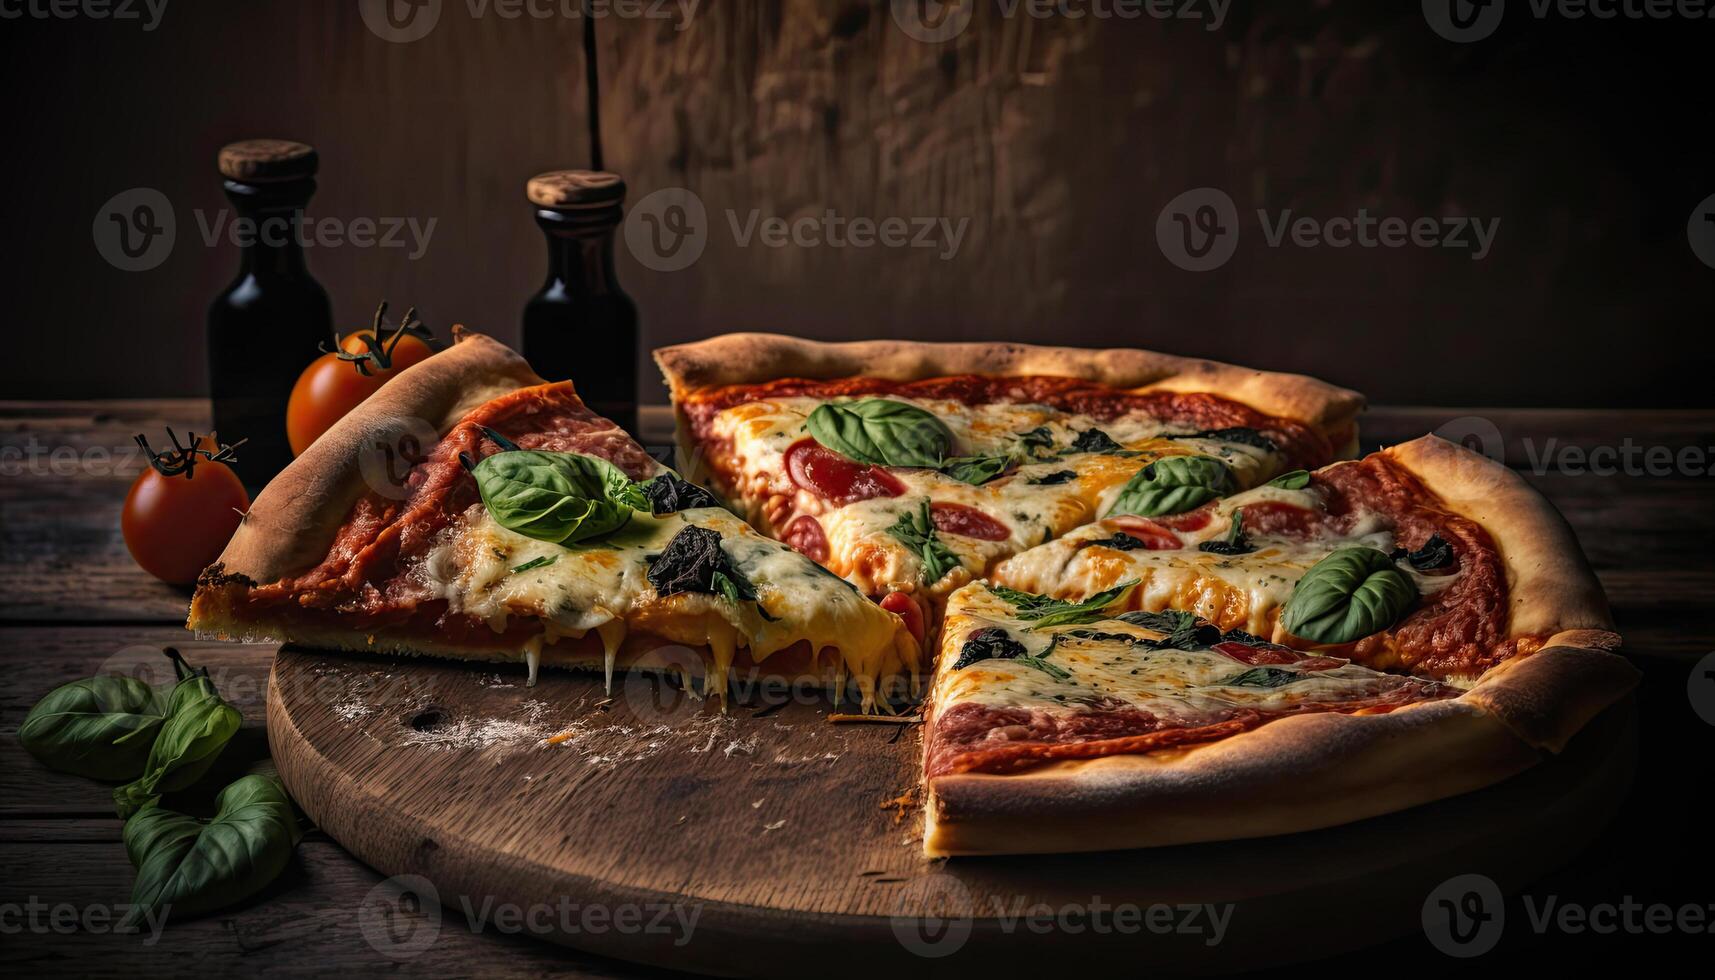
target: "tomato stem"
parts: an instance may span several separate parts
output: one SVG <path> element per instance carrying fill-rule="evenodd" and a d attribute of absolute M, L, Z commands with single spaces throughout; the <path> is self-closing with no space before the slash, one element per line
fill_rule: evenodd
<path fill-rule="evenodd" d="M 189 432 L 189 446 L 183 445 L 170 426 L 166 430 L 173 449 L 157 453 L 151 447 L 144 434 L 139 433 L 134 438 L 154 469 L 162 475 L 168 477 L 183 475 L 188 479 L 193 477 L 195 467 L 199 459 L 222 463 L 236 462 L 235 450 L 248 440 L 244 439 L 229 445 L 216 442 L 216 450 L 200 449 L 200 439 L 194 431 Z"/>
<path fill-rule="evenodd" d="M 325 353 L 333 353 L 340 360 L 354 364 L 359 374 L 365 377 L 371 376 L 373 367 L 375 371 L 386 371 L 392 369 L 394 351 L 404 335 L 410 334 L 421 339 L 433 349 L 433 335 L 418 317 L 414 306 L 409 308 L 391 334 L 383 338 L 384 318 L 389 304 L 383 299 L 374 314 L 371 331 L 357 334 L 365 349 L 360 352 L 345 351 L 336 329 L 333 347 L 329 348 L 325 343 L 318 346 Z"/>

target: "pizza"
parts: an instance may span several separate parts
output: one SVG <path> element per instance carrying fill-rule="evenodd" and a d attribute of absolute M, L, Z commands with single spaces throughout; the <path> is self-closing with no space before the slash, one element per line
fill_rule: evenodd
<path fill-rule="evenodd" d="M 1335 463 L 1156 520 L 1125 516 L 1102 520 L 1000 564 L 987 585 L 969 585 L 952 596 L 926 715 L 925 774 L 928 788 L 926 848 L 932 854 L 1094 849 L 1193 842 L 1299 831 L 1359 819 L 1491 784 L 1562 748 L 1571 735 L 1635 684 L 1636 673 L 1619 654 L 1603 595 L 1565 523 L 1546 501 L 1506 467 L 1432 435 L 1357 460 Z"/>
<path fill-rule="evenodd" d="M 753 524 L 831 569 L 908 621 L 919 637 L 933 634 L 945 596 L 1006 559 L 1110 514 L 1174 512 L 1304 467 L 1316 467 L 1351 453 L 1361 396 L 1312 379 L 1128 350 L 1088 351 L 1000 344 L 816 343 L 762 334 L 736 334 L 656 352 L 676 405 L 682 466 L 716 490 Z"/>
<path fill-rule="evenodd" d="M 1563 519 L 1507 467 L 1430 436 L 1354 461 L 1359 395 L 1311 379 L 1134 351 L 1088 351 L 1007 344 L 816 343 L 743 333 L 656 352 L 674 399 L 681 461 L 745 515 L 906 618 L 937 654 L 924 711 L 925 849 L 930 855 L 1070 851 L 1183 843 L 1297 831 L 1355 820 L 1488 785 L 1532 764 L 1635 685 L 1599 588 Z"/>
<path fill-rule="evenodd" d="M 325 648 L 527 663 L 533 684 L 539 663 L 604 670 L 655 669 L 699 677 L 710 696 L 723 697 L 733 669 L 857 690 L 867 711 L 887 704 L 886 682 L 913 679 L 921 666 L 921 647 L 902 622 L 814 562 L 757 532 L 649 456 L 629 435 L 585 407 L 568 382 L 545 383 L 516 353 L 486 337 L 465 332 L 454 346 L 401 373 L 310 447 L 261 492 L 219 560 L 200 576 L 187 626 L 223 637 L 294 642 Z M 392 445 L 401 426 L 427 425 L 437 438 L 414 461 L 398 490 L 366 480 L 365 461 L 378 445 Z"/>
<path fill-rule="evenodd" d="M 866 713 L 921 711 L 925 852 L 933 856 L 1154 846 L 1292 832 L 1343 823 L 1479 788 L 1526 768 L 1635 686 L 1597 581 L 1555 509 L 1507 467 L 1430 435 L 1355 460 L 1360 395 L 1313 379 L 1138 351 L 879 341 L 829 345 L 767 334 L 736 334 L 656 351 L 675 406 L 678 460 L 673 470 L 583 404 L 569 382 L 545 382 L 504 345 L 464 331 L 451 348 L 405 370 L 320 438 L 263 491 L 193 597 L 188 625 L 199 632 L 359 651 L 528 664 L 592 670 L 679 673 L 720 703 L 735 676 L 772 676 L 854 694 Z M 377 447 L 402 456 L 402 478 L 376 479 Z"/>

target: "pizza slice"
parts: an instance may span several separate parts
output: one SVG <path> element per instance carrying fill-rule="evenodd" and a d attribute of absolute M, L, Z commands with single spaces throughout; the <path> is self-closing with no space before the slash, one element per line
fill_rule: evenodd
<path fill-rule="evenodd" d="M 764 334 L 737 334 L 657 351 L 677 409 L 682 463 L 730 500 L 755 525 L 833 570 L 923 631 L 934 624 L 942 598 L 1005 559 L 1106 515 L 1173 515 L 1298 467 L 1318 466 L 1351 452 L 1359 396 L 1310 379 L 1135 351 L 1096 351 L 1004 344 L 820 343 Z"/>
<path fill-rule="evenodd" d="M 903 622 L 791 548 L 754 532 L 703 490 L 657 463 L 625 433 L 584 406 L 569 383 L 543 383 L 517 354 L 487 337 L 464 332 L 454 346 L 406 370 L 325 434 L 261 493 L 223 554 L 200 578 L 187 626 L 226 637 L 288 641 L 326 648 L 527 663 L 532 683 L 539 663 L 606 671 L 640 668 L 702 676 L 706 692 L 721 697 L 733 670 L 856 688 L 867 710 L 914 682 L 921 650 Z M 383 478 L 395 452 L 407 455 L 401 479 Z"/>
<path fill-rule="evenodd" d="M 1579 727 L 1634 686 L 1637 673 L 1620 654 L 1602 593 L 1563 520 L 1517 473 L 1443 440 L 1426 437 L 1356 461 L 1340 463 L 1214 502 L 1171 520 L 1109 519 L 1001 563 L 990 586 L 970 585 L 952 596 L 926 713 L 927 849 L 930 854 L 1087 850 L 1190 842 L 1294 832 L 1372 816 L 1488 785 L 1563 747 Z"/>

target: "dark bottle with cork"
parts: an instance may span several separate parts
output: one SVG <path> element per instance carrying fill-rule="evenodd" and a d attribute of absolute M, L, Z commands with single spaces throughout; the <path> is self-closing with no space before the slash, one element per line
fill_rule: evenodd
<path fill-rule="evenodd" d="M 318 345 L 332 337 L 331 308 L 327 294 L 307 270 L 301 235 L 303 210 L 314 191 L 318 158 L 313 146 L 284 140 L 260 139 L 228 144 L 217 157 L 226 195 L 237 215 L 229 227 L 242 255 L 238 277 L 214 300 L 209 311 L 207 338 L 210 385 L 215 429 L 224 442 L 246 439 L 234 468 L 247 487 L 261 487 L 292 460 L 285 422 L 288 398 L 298 374 L 319 355 Z"/>
<path fill-rule="evenodd" d="M 618 284 L 614 266 L 614 236 L 623 215 L 624 182 L 618 175 L 602 171 L 566 170 L 541 174 L 527 181 L 527 197 L 536 208 L 536 221 L 547 237 L 549 257 L 547 282 L 527 303 L 523 318 L 522 352 L 537 373 L 550 380 L 571 379 L 585 404 L 633 434 L 637 432 L 637 365 L 640 339 L 636 306 Z"/>

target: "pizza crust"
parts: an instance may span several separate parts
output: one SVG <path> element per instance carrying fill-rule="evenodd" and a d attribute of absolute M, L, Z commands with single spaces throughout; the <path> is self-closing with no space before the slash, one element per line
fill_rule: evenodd
<path fill-rule="evenodd" d="M 225 575 L 244 577 L 255 583 L 272 582 L 315 566 L 324 559 L 341 523 L 367 487 L 363 471 L 366 442 L 426 427 L 441 438 L 466 414 L 490 400 L 520 388 L 544 384 L 520 355 L 488 336 L 455 328 L 455 345 L 404 370 L 331 427 L 267 485 L 254 502 L 218 561 Z"/>
<path fill-rule="evenodd" d="M 1349 456 L 1357 451 L 1355 420 L 1365 403 L 1361 394 L 1302 375 L 1261 371 L 1210 361 L 1133 349 L 1095 349 L 1042 346 L 1000 342 L 941 343 L 889 340 L 828 343 L 769 333 L 735 333 L 655 350 L 654 357 L 663 372 L 676 407 L 698 390 L 736 384 L 760 383 L 785 378 L 832 379 L 861 376 L 904 382 L 959 374 L 1072 377 L 1132 391 L 1208 392 L 1239 402 L 1264 413 L 1307 423 L 1329 439 L 1338 455 Z"/>

